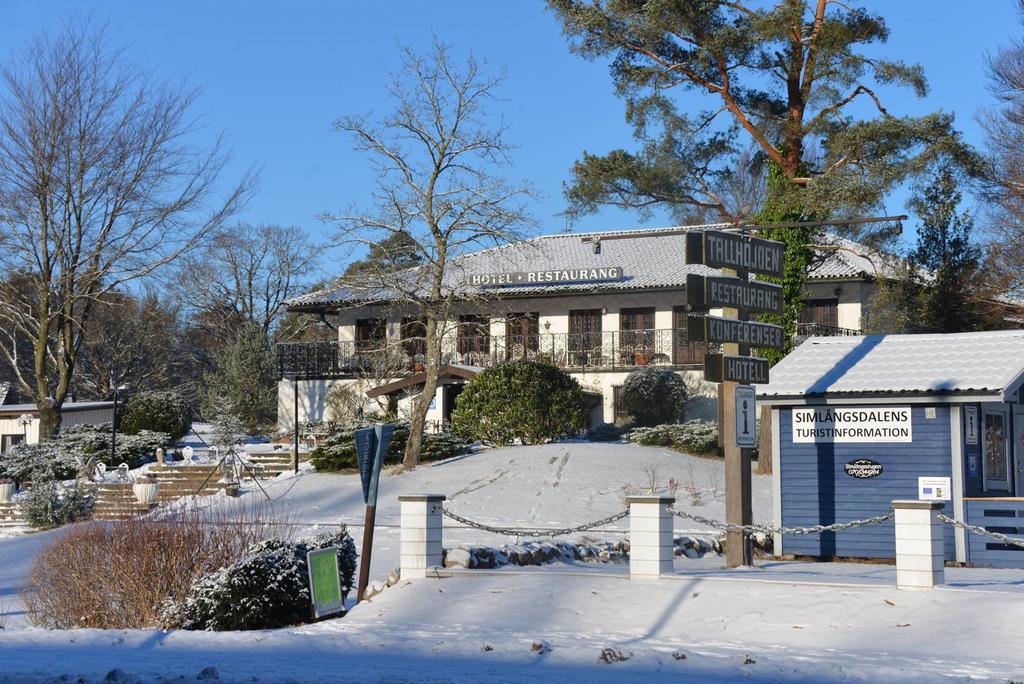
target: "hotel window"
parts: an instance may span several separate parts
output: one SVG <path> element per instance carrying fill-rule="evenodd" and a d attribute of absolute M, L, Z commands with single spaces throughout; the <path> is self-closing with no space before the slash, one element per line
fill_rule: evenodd
<path fill-rule="evenodd" d="M 355 331 L 355 347 L 357 351 L 379 351 L 385 349 L 387 337 L 386 326 L 386 319 L 382 318 L 357 319 Z"/>
<path fill-rule="evenodd" d="M 984 412 L 983 417 L 983 439 L 985 474 L 985 489 L 1010 490 L 1008 445 L 1005 414 L 1001 412 Z"/>
<path fill-rule="evenodd" d="M 490 350 L 490 320 L 488 316 L 482 315 L 464 315 L 459 317 L 459 321 L 457 333 L 458 354 L 467 355 L 489 354 Z"/>
<path fill-rule="evenodd" d="M 404 317 L 401 322 L 401 336 L 403 353 L 407 356 L 415 358 L 425 356 L 426 352 L 426 327 L 424 319 L 409 317 Z"/>
<path fill-rule="evenodd" d="M 569 315 L 569 331 L 567 348 L 570 353 L 570 364 L 575 365 L 598 365 L 601 359 L 602 345 L 602 309 L 588 309 L 586 310 L 570 310 Z"/>
<path fill-rule="evenodd" d="M 520 313 L 511 313 L 506 316 L 506 335 L 505 340 L 506 356 L 507 360 L 517 360 L 533 358 L 539 349 L 539 312 L 522 312 Z"/>
<path fill-rule="evenodd" d="M 24 441 L 24 434 L 5 434 L 0 436 L 0 453 L 5 453 L 16 445 Z"/>
<path fill-rule="evenodd" d="M 655 311 L 654 307 L 622 309 L 620 313 L 620 347 L 624 353 L 631 353 L 648 354 L 653 353 L 654 339 Z"/>
<path fill-rule="evenodd" d="M 674 306 L 673 311 L 673 364 L 678 365 L 690 365 L 702 363 L 707 346 L 700 342 L 690 343 L 688 339 L 687 326 L 688 311 L 686 306 Z"/>
<path fill-rule="evenodd" d="M 799 323 L 811 327 L 820 326 L 828 328 L 838 328 L 838 299 L 818 299 L 804 301 L 804 306 L 799 318 Z"/>

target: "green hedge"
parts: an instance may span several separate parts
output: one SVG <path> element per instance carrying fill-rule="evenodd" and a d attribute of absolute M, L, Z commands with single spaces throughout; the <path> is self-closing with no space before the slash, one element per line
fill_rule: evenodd
<path fill-rule="evenodd" d="M 718 456 L 718 427 L 716 422 L 701 420 L 694 420 L 679 424 L 667 424 L 650 427 L 639 427 L 628 432 L 624 437 L 627 442 L 650 446 L 664 446 L 695 455 Z"/>
<path fill-rule="evenodd" d="M 623 383 L 620 395 L 623 409 L 632 417 L 637 426 L 654 426 L 670 423 L 680 423 L 684 418 L 688 392 L 682 377 L 674 371 L 652 368 L 636 369 L 628 375 Z"/>
<path fill-rule="evenodd" d="M 127 434 L 137 434 L 144 431 L 168 433 L 170 442 L 177 442 L 190 430 L 195 414 L 190 404 L 179 393 L 167 391 L 145 391 L 132 396 L 128 399 L 123 416 L 119 422 L 119 430 Z"/>
<path fill-rule="evenodd" d="M 369 422 L 358 422 L 344 425 L 337 425 L 328 429 L 328 433 L 310 455 L 311 464 L 320 472 L 340 471 L 358 468 L 354 437 L 355 430 L 373 425 Z M 420 461 L 425 462 L 440 460 L 458 455 L 465 450 L 466 443 L 448 434 L 434 434 L 426 433 L 423 438 Z M 385 464 L 401 463 L 409 434 L 409 424 L 399 422 L 388 446 Z"/>
<path fill-rule="evenodd" d="M 517 362 L 504 364 L 481 371 L 470 380 L 458 397 L 451 419 L 453 433 L 466 439 L 483 441 L 494 444 L 535 444 L 578 435 L 586 429 L 588 421 L 582 388 L 574 378 L 552 365 L 536 362 Z"/>

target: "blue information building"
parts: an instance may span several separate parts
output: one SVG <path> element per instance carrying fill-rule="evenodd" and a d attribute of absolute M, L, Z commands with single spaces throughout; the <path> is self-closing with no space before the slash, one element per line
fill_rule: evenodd
<path fill-rule="evenodd" d="M 945 502 L 945 515 L 997 532 L 1024 537 L 1024 330 L 979 333 L 809 338 L 771 370 L 771 383 L 758 388 L 761 403 L 771 406 L 775 525 L 789 527 L 842 522 L 885 513 L 894 499 L 937 499 Z M 881 558 L 896 556 L 892 522 L 839 532 L 808 535 L 777 535 L 775 553 L 790 556 Z M 1024 567 L 1024 550 L 945 525 L 946 560 L 980 566 Z"/>

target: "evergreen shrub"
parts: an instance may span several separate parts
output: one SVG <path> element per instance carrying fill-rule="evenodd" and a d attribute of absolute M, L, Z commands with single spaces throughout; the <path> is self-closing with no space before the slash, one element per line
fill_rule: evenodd
<path fill-rule="evenodd" d="M 471 440 L 480 440 L 494 444 L 509 444 L 517 441 L 523 444 L 536 444 L 577 435 L 585 430 L 588 422 L 582 389 L 576 380 L 555 366 L 544 363 L 528 361 L 503 364 L 480 372 L 469 381 L 457 399 L 451 420 L 453 434 Z"/>
<path fill-rule="evenodd" d="M 95 496 L 84 487 L 77 485 L 66 487 L 60 482 L 51 480 L 37 483 L 21 498 L 21 506 L 27 521 L 31 526 L 40 529 L 47 529 L 91 518 L 96 503 Z"/>
<path fill-rule="evenodd" d="M 166 433 L 169 437 L 169 443 L 177 442 L 188 432 L 195 417 L 192 407 L 179 393 L 168 391 L 146 391 L 131 396 L 126 405 L 124 414 L 119 423 L 119 431 L 133 435 L 145 431 Z"/>
<path fill-rule="evenodd" d="M 685 406 L 689 395 L 684 381 L 678 373 L 672 371 L 648 367 L 632 371 L 626 378 L 622 386 L 620 397 L 623 409 L 633 418 L 636 425 L 643 426 L 651 426 L 681 422 L 685 416 Z"/>
<path fill-rule="evenodd" d="M 320 472 L 338 471 L 358 468 L 354 437 L 354 433 L 357 429 L 372 426 L 373 422 L 366 420 L 333 425 L 310 455 L 310 462 Z M 458 455 L 465 450 L 466 444 L 461 440 L 447 433 L 432 434 L 427 432 L 423 438 L 420 461 L 425 462 L 440 460 Z M 385 464 L 401 463 L 409 434 L 409 423 L 397 423 L 385 457 Z"/>
<path fill-rule="evenodd" d="M 701 420 L 693 420 L 681 424 L 677 423 L 635 428 L 626 433 L 625 438 L 627 442 L 649 446 L 664 446 L 695 455 L 718 456 L 718 427 L 716 422 Z"/>
<path fill-rule="evenodd" d="M 292 543 L 274 539 L 265 541 L 251 547 L 245 557 L 197 580 L 181 602 L 165 601 L 160 608 L 162 627 L 213 631 L 279 628 L 305 622 L 310 619 L 310 593 L 306 556 L 307 552 L 332 547 L 339 549 L 339 576 L 343 599 L 352 591 L 357 557 L 354 543 L 345 528 L 339 532 L 322 534 L 308 540 Z"/>

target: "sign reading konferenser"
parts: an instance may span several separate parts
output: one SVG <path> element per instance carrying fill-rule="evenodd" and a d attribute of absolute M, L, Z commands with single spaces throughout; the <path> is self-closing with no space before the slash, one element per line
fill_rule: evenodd
<path fill-rule="evenodd" d="M 883 443 L 912 442 L 912 427 L 911 410 L 909 406 L 868 406 L 796 408 L 792 409 L 793 443 Z"/>
<path fill-rule="evenodd" d="M 584 282 L 596 282 L 622 279 L 623 275 L 623 267 L 600 267 L 598 268 L 576 268 L 554 269 L 538 271 L 481 273 L 469 275 L 465 282 L 470 286 L 483 287 L 491 287 L 525 285 L 545 285 Z"/>
<path fill-rule="evenodd" d="M 734 343 L 750 345 L 756 347 L 765 347 L 780 348 L 784 347 L 783 328 L 772 324 L 731 319 L 707 315 L 709 316 L 690 316 L 687 321 L 688 339 L 694 341 L 716 343 Z"/>

